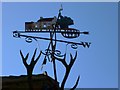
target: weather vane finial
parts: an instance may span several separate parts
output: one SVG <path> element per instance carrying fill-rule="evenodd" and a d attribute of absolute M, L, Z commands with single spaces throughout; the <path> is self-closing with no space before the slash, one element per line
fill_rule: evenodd
<path fill-rule="evenodd" d="M 59 10 L 59 13 L 63 10 L 62 3 Z"/>

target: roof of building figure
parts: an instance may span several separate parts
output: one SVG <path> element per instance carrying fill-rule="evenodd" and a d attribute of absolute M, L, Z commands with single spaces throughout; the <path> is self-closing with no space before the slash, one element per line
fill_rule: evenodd
<path fill-rule="evenodd" d="M 30 22 L 24 22 L 27 24 L 33 24 L 35 22 L 32 21 Z"/>
<path fill-rule="evenodd" d="M 36 22 L 47 21 L 51 21 L 55 18 L 41 18 Z"/>

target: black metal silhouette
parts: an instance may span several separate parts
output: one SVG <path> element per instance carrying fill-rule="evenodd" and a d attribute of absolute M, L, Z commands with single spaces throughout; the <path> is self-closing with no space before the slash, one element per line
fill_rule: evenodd
<path fill-rule="evenodd" d="M 78 48 L 78 45 L 80 45 L 84 47 L 85 49 L 85 47 L 89 48 L 91 43 L 89 42 L 81 42 L 83 41 L 79 42 L 81 43 L 68 41 L 62 40 L 58 40 L 56 34 L 57 33 L 61 33 L 64 37 L 69 39 L 74 38 L 76 38 L 80 36 L 80 34 L 89 34 L 89 32 L 81 32 L 78 30 L 73 28 L 69 28 L 69 26 L 74 24 L 73 20 L 70 17 L 64 16 L 61 15 L 61 10 L 63 9 L 60 9 L 59 12 L 58 17 L 50 18 L 46 18 L 40 17 L 40 19 L 36 22 L 25 22 L 25 31 L 14 31 L 12 36 L 18 38 L 25 37 L 26 42 L 31 43 L 33 39 L 37 41 L 38 39 L 49 40 L 50 42 L 46 50 L 45 49 L 45 53 L 42 51 L 40 51 L 40 53 L 36 60 L 34 60 L 35 58 L 36 50 L 37 50 L 36 48 L 32 59 L 30 65 L 27 64 L 26 61 L 28 57 L 29 53 L 24 57 L 20 49 L 20 53 L 24 64 L 27 70 L 28 78 L 29 78 L 28 80 L 31 80 L 33 70 L 36 63 L 42 54 L 45 56 L 42 65 L 43 65 L 47 63 L 47 59 L 48 60 L 52 62 L 53 62 L 54 76 L 56 83 L 57 81 L 57 72 L 56 67 L 55 60 L 57 60 L 63 64 L 65 68 L 66 71 L 64 76 L 63 79 L 62 84 L 61 82 L 60 90 L 64 90 L 64 87 L 67 79 L 69 75 L 71 69 L 77 57 L 77 52 L 76 50 L 75 57 L 72 56 L 72 54 L 70 54 L 70 62 L 71 63 L 67 64 L 66 59 L 66 53 L 62 55 L 61 52 L 62 51 L 56 50 L 56 46 L 57 42 L 65 43 L 66 45 L 70 44 L 71 46 L 71 48 L 76 49 Z M 28 35 L 24 35 L 27 33 L 48 33 L 50 34 L 50 38 L 40 37 Z M 79 75 L 75 84 L 71 90 L 73 90 L 77 87 L 80 77 Z M 32 88 L 31 81 L 29 83 L 30 86 L 31 84 L 30 88 Z"/>
<path fill-rule="evenodd" d="M 69 25 L 73 25 L 74 23 L 72 19 L 70 17 L 64 16 L 61 15 L 61 12 L 59 12 L 59 15 L 60 19 L 58 19 L 57 24 L 58 22 L 58 26 L 59 24 L 61 29 L 68 28 Z"/>
<path fill-rule="evenodd" d="M 64 66 L 66 71 L 62 82 L 61 85 L 60 89 L 63 90 L 64 90 L 64 87 L 67 79 L 69 75 L 71 69 L 77 57 L 77 50 L 74 58 L 71 53 L 70 56 L 70 62 L 71 63 L 67 64 L 66 59 L 66 54 L 65 54 L 63 59 L 62 59 L 58 57 L 54 56 L 55 59 L 61 62 Z M 76 82 L 76 83 L 72 89 L 73 90 L 75 89 L 79 81 L 80 76 L 78 76 L 78 78 Z"/>
<path fill-rule="evenodd" d="M 36 40 L 37 39 L 50 40 L 50 38 L 39 37 L 35 36 L 25 35 L 20 34 L 24 32 L 18 31 L 14 31 L 13 33 L 13 37 L 20 38 L 21 37 L 25 37 L 26 38 L 26 42 L 31 43 L 33 38 L 33 40 Z M 82 45 L 84 47 L 88 47 L 89 49 L 91 42 L 86 42 L 80 41 L 80 43 L 67 41 L 61 40 L 55 39 L 57 40 L 53 39 L 52 38 L 53 41 L 62 42 L 64 43 L 74 45 L 72 44 L 77 45 Z M 83 33 L 88 33 L 86 32 L 80 32 Z M 51 32 L 50 31 L 50 33 L 51 33 Z"/>
<path fill-rule="evenodd" d="M 27 72 L 28 79 L 29 89 L 32 90 L 33 90 L 32 83 L 32 76 L 33 70 L 35 66 L 35 65 L 39 59 L 41 55 L 41 50 L 37 58 L 35 60 L 35 54 L 36 56 L 37 47 L 35 50 L 32 58 L 30 64 L 27 64 L 27 60 L 29 55 L 29 53 L 24 57 L 21 50 L 20 49 L 20 54 L 22 58 L 23 63 L 26 68 Z"/>

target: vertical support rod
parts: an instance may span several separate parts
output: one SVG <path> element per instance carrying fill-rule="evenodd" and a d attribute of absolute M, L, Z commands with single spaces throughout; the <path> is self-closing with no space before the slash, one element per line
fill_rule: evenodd
<path fill-rule="evenodd" d="M 54 74 L 55 80 L 57 83 L 57 77 L 56 66 L 55 60 L 53 58 L 53 62 Z"/>
<path fill-rule="evenodd" d="M 51 57 L 53 64 L 54 76 L 56 83 L 57 81 L 57 76 L 56 67 L 55 58 L 53 57 L 55 52 L 56 46 L 56 33 L 51 33 L 50 34 L 50 38 L 52 51 Z M 54 39 L 52 39 L 54 34 L 55 34 L 55 42 L 52 40 Z M 53 44 L 53 42 L 54 42 L 54 43 Z"/>
<path fill-rule="evenodd" d="M 55 27 L 53 25 L 54 31 L 55 32 L 50 32 L 50 42 L 48 48 L 49 50 L 50 46 L 51 43 L 52 52 L 51 57 L 51 58 L 53 62 L 53 66 L 54 72 L 55 81 L 57 82 L 57 74 L 56 69 L 55 58 L 53 56 L 55 52 L 56 46 L 56 30 L 57 24 L 56 22 Z M 61 15 L 61 10 L 59 10 L 59 12 L 57 20 L 58 20 Z M 53 46 L 53 39 L 55 33 L 55 41 L 54 39 L 55 43 Z"/>
<path fill-rule="evenodd" d="M 55 27 L 52 28 L 54 28 L 54 32 L 52 33 L 50 33 L 51 43 L 52 52 L 51 56 L 53 63 L 54 75 L 56 83 L 57 81 L 57 76 L 56 67 L 55 58 L 53 56 L 55 52 L 56 46 L 56 32 L 57 24 L 56 22 Z M 57 20 L 58 20 L 61 15 L 61 10 L 59 10 L 59 12 Z M 53 39 L 55 33 L 55 37 L 54 44 L 53 43 Z"/>

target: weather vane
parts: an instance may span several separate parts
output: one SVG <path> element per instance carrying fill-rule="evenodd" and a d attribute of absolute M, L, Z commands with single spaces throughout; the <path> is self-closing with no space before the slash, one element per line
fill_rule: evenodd
<path fill-rule="evenodd" d="M 65 62 L 66 58 L 66 53 L 62 55 L 60 50 L 56 50 L 56 46 L 57 42 L 65 43 L 67 45 L 71 45 L 71 48 L 76 49 L 77 49 L 78 46 L 83 46 L 85 49 L 85 47 L 89 48 L 91 43 L 90 42 L 86 42 L 80 41 L 82 42 L 76 42 L 68 41 L 57 39 L 57 35 L 55 34 L 60 33 L 64 38 L 71 39 L 77 38 L 82 34 L 89 34 L 89 32 L 82 32 L 77 29 L 73 28 L 70 28 L 70 25 L 74 25 L 74 21 L 69 17 L 65 16 L 62 15 L 63 8 L 61 4 L 61 9 L 60 7 L 58 15 L 57 17 L 55 16 L 51 18 L 46 18 L 40 17 L 40 19 L 36 22 L 25 22 L 25 31 L 13 31 L 13 37 L 20 38 L 25 38 L 25 41 L 29 43 L 33 42 L 31 41 L 33 40 L 37 41 L 43 39 L 41 40 L 46 40 L 50 41 L 48 46 L 44 53 L 43 51 L 40 52 L 44 55 L 44 59 L 42 65 L 45 65 L 47 61 L 48 60 L 52 62 L 53 62 L 54 76 L 56 82 L 57 80 L 57 74 L 55 60 L 61 61 L 63 65 L 64 65 L 66 69 L 66 73 L 63 79 L 61 86 L 61 90 L 65 89 L 64 88 L 65 83 L 67 79 L 72 66 L 74 63 L 77 56 L 77 51 L 74 58 L 71 53 L 70 56 L 71 60 L 69 64 L 67 64 L 66 60 Z M 50 34 L 50 38 L 43 37 L 32 35 L 26 35 L 29 33 L 46 33 Z M 76 88 L 77 85 L 80 77 L 79 76 L 74 87 L 73 88 L 73 89 Z M 22 52 L 20 52 L 22 57 L 23 57 Z M 36 54 L 36 51 L 35 52 Z"/>

